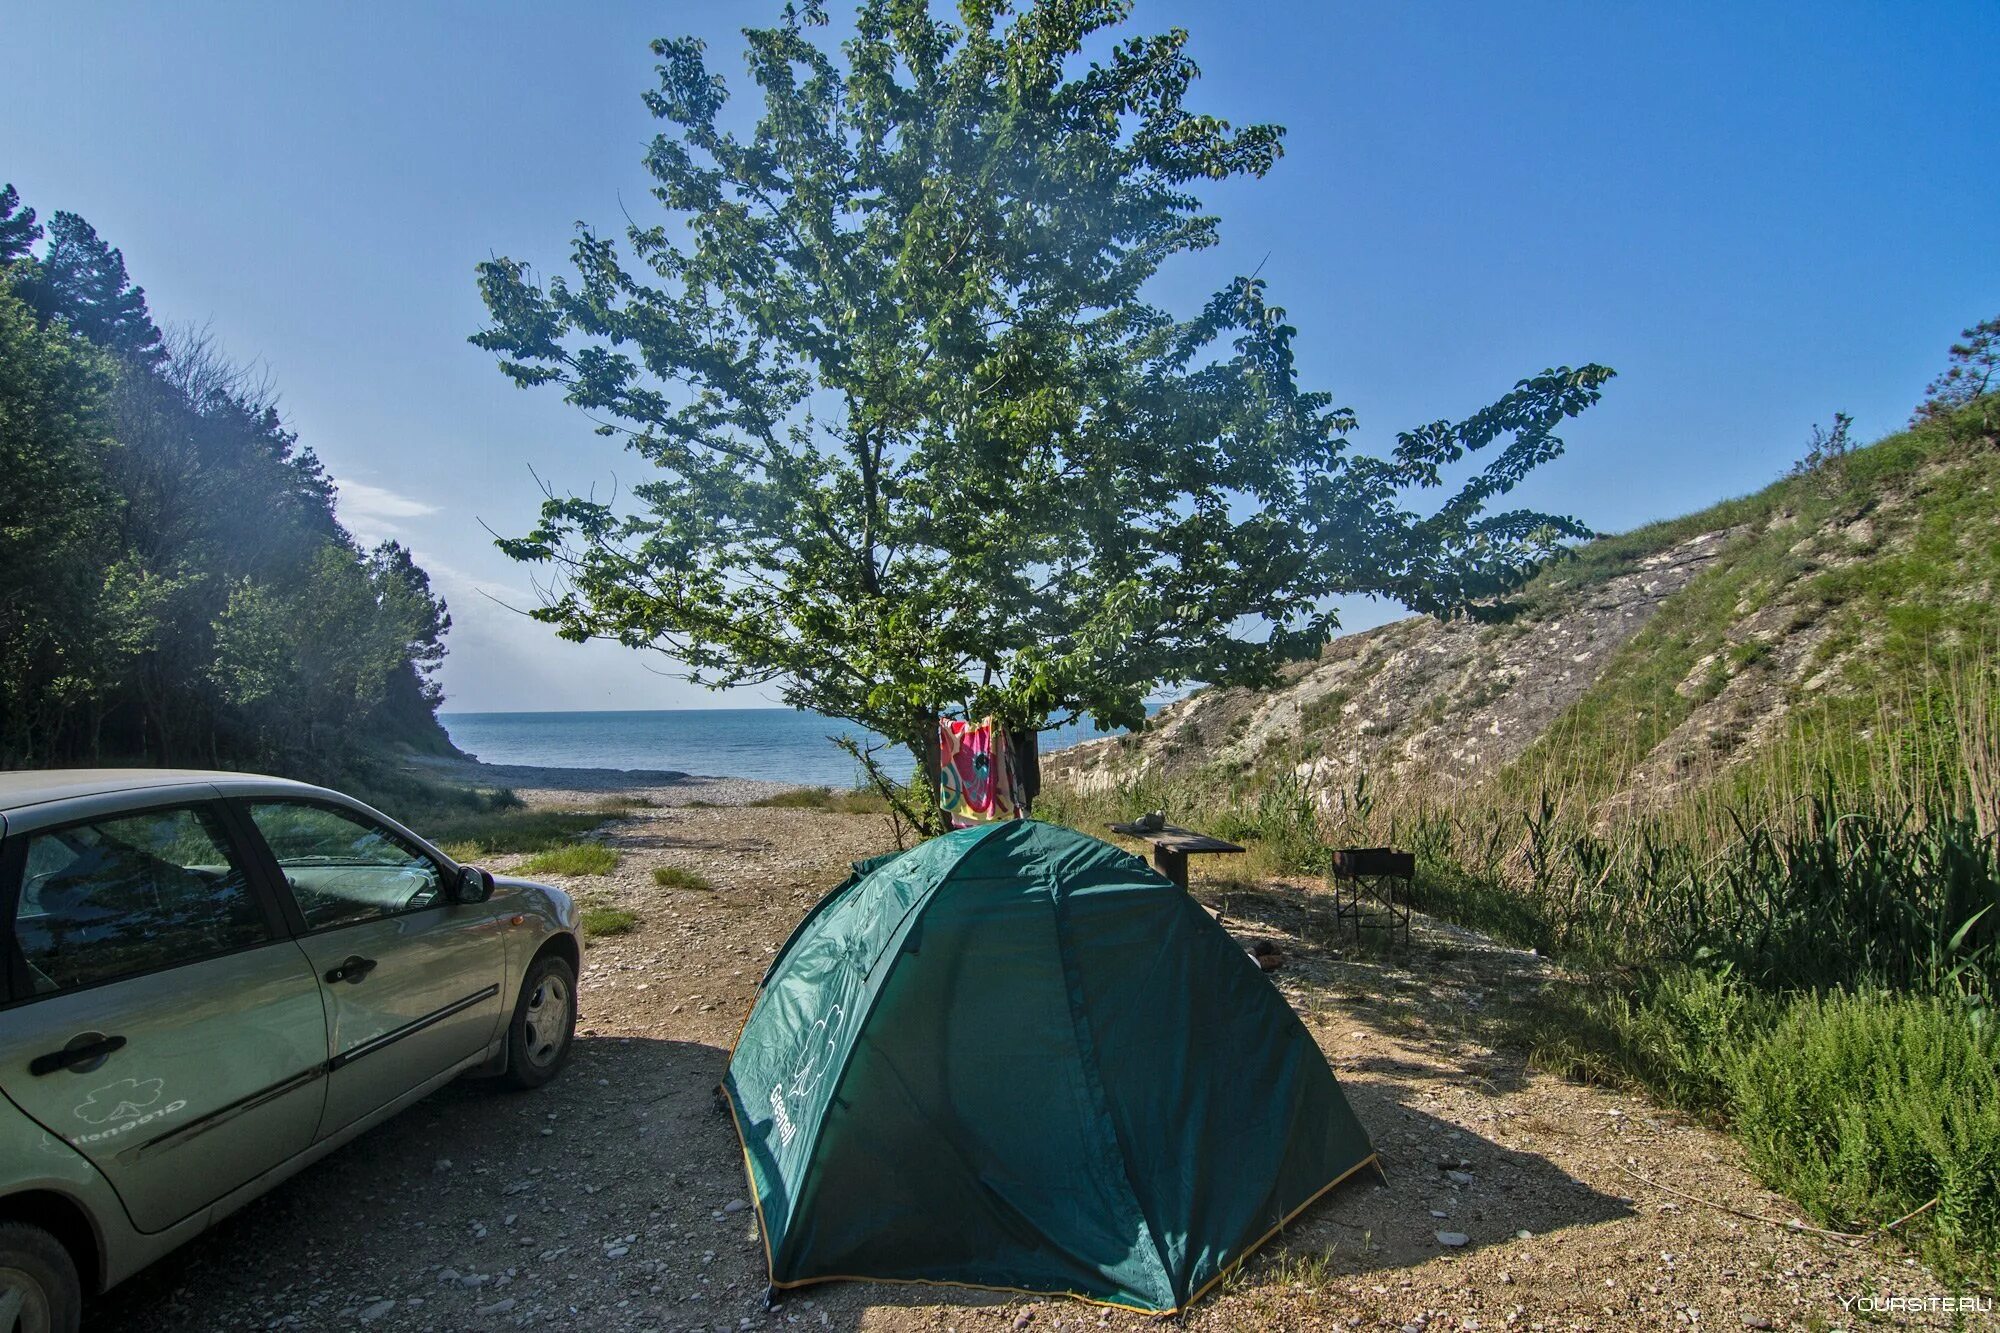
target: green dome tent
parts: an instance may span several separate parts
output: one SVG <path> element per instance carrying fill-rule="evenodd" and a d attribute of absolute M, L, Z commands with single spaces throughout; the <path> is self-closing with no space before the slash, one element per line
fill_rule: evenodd
<path fill-rule="evenodd" d="M 1306 1205 L 1376 1158 L 1323 1056 L 1287 1002 L 1202 907 L 1133 856 L 1081 833 L 1029 820 L 964 829 L 862 864 L 800 923 L 768 971 L 722 1083 L 742 1144 L 774 1289 L 836 1279 L 933 1282 L 1056 1294 L 1161 1314 L 1183 1308 Z"/>

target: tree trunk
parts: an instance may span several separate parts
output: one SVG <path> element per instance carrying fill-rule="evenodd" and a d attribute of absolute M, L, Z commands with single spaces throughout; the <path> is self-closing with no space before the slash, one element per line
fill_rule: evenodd
<path fill-rule="evenodd" d="M 917 804 L 919 833 L 928 836 L 949 831 L 950 825 L 940 805 L 940 760 L 938 744 L 938 722 L 935 716 L 918 715 L 903 742 L 917 757 L 924 787 Z"/>

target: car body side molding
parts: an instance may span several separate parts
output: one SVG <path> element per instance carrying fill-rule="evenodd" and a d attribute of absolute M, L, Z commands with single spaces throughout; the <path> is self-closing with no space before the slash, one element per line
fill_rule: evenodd
<path fill-rule="evenodd" d="M 368 1055 L 379 1051 L 444 1019 L 499 995 L 499 984 L 492 984 L 481 990 L 333 1056 L 325 1066 L 326 1072 L 334 1072 Z"/>

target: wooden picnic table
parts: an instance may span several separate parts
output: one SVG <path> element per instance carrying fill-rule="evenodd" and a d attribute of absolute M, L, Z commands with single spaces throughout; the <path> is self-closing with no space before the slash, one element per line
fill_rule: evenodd
<path fill-rule="evenodd" d="M 1188 889 L 1188 855 L 1193 854 L 1221 854 L 1244 853 L 1244 847 L 1206 835 L 1169 825 L 1147 831 L 1127 822 L 1108 825 L 1111 831 L 1122 836 L 1147 841 L 1153 848 L 1153 866 L 1184 891 Z"/>

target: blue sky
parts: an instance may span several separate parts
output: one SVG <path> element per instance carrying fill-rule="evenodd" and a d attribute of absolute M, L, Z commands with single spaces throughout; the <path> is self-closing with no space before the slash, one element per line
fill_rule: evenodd
<path fill-rule="evenodd" d="M 1160 298 L 1184 313 L 1231 275 L 1258 267 L 1299 328 L 1303 377 L 1359 410 L 1365 447 L 1421 421 L 1469 412 L 1543 366 L 1596 359 L 1621 371 L 1602 404 L 1568 430 L 1570 453 L 1525 488 L 1523 499 L 1616 531 L 1762 486 L 1803 452 L 1811 425 L 1845 409 L 1868 439 L 1899 426 L 1960 327 L 2000 312 L 2000 78 L 2000 5 L 1262 4 L 1137 0 L 1136 28 L 1187 27 L 1203 74 L 1193 104 L 1228 119 L 1286 124 L 1286 157 L 1268 178 L 1212 190 L 1225 241 L 1162 281 Z M 471 267 L 490 253 L 560 265 L 574 219 L 617 228 L 622 207 L 644 217 L 650 37 L 693 32 L 708 38 L 711 64 L 741 88 L 738 28 L 773 16 L 776 0 L 751 4 L 29 4 L 0 0 L 0 170 L 39 211 L 77 210 L 120 247 L 162 321 L 208 322 L 231 354 L 269 367 L 290 420 L 343 484 L 342 513 L 357 533 L 403 538 L 439 578 L 458 621 L 445 678 L 454 708 L 527 709 L 742 705 L 655 674 L 646 657 L 603 644 L 578 649 L 487 599 L 528 600 L 528 572 L 496 553 L 483 526 L 520 532 L 536 507 L 530 466 L 561 486 L 634 480 L 638 468 L 550 394 L 515 391 L 465 339 L 483 320 Z M 1394 614 L 1362 604 L 1350 627 Z"/>

